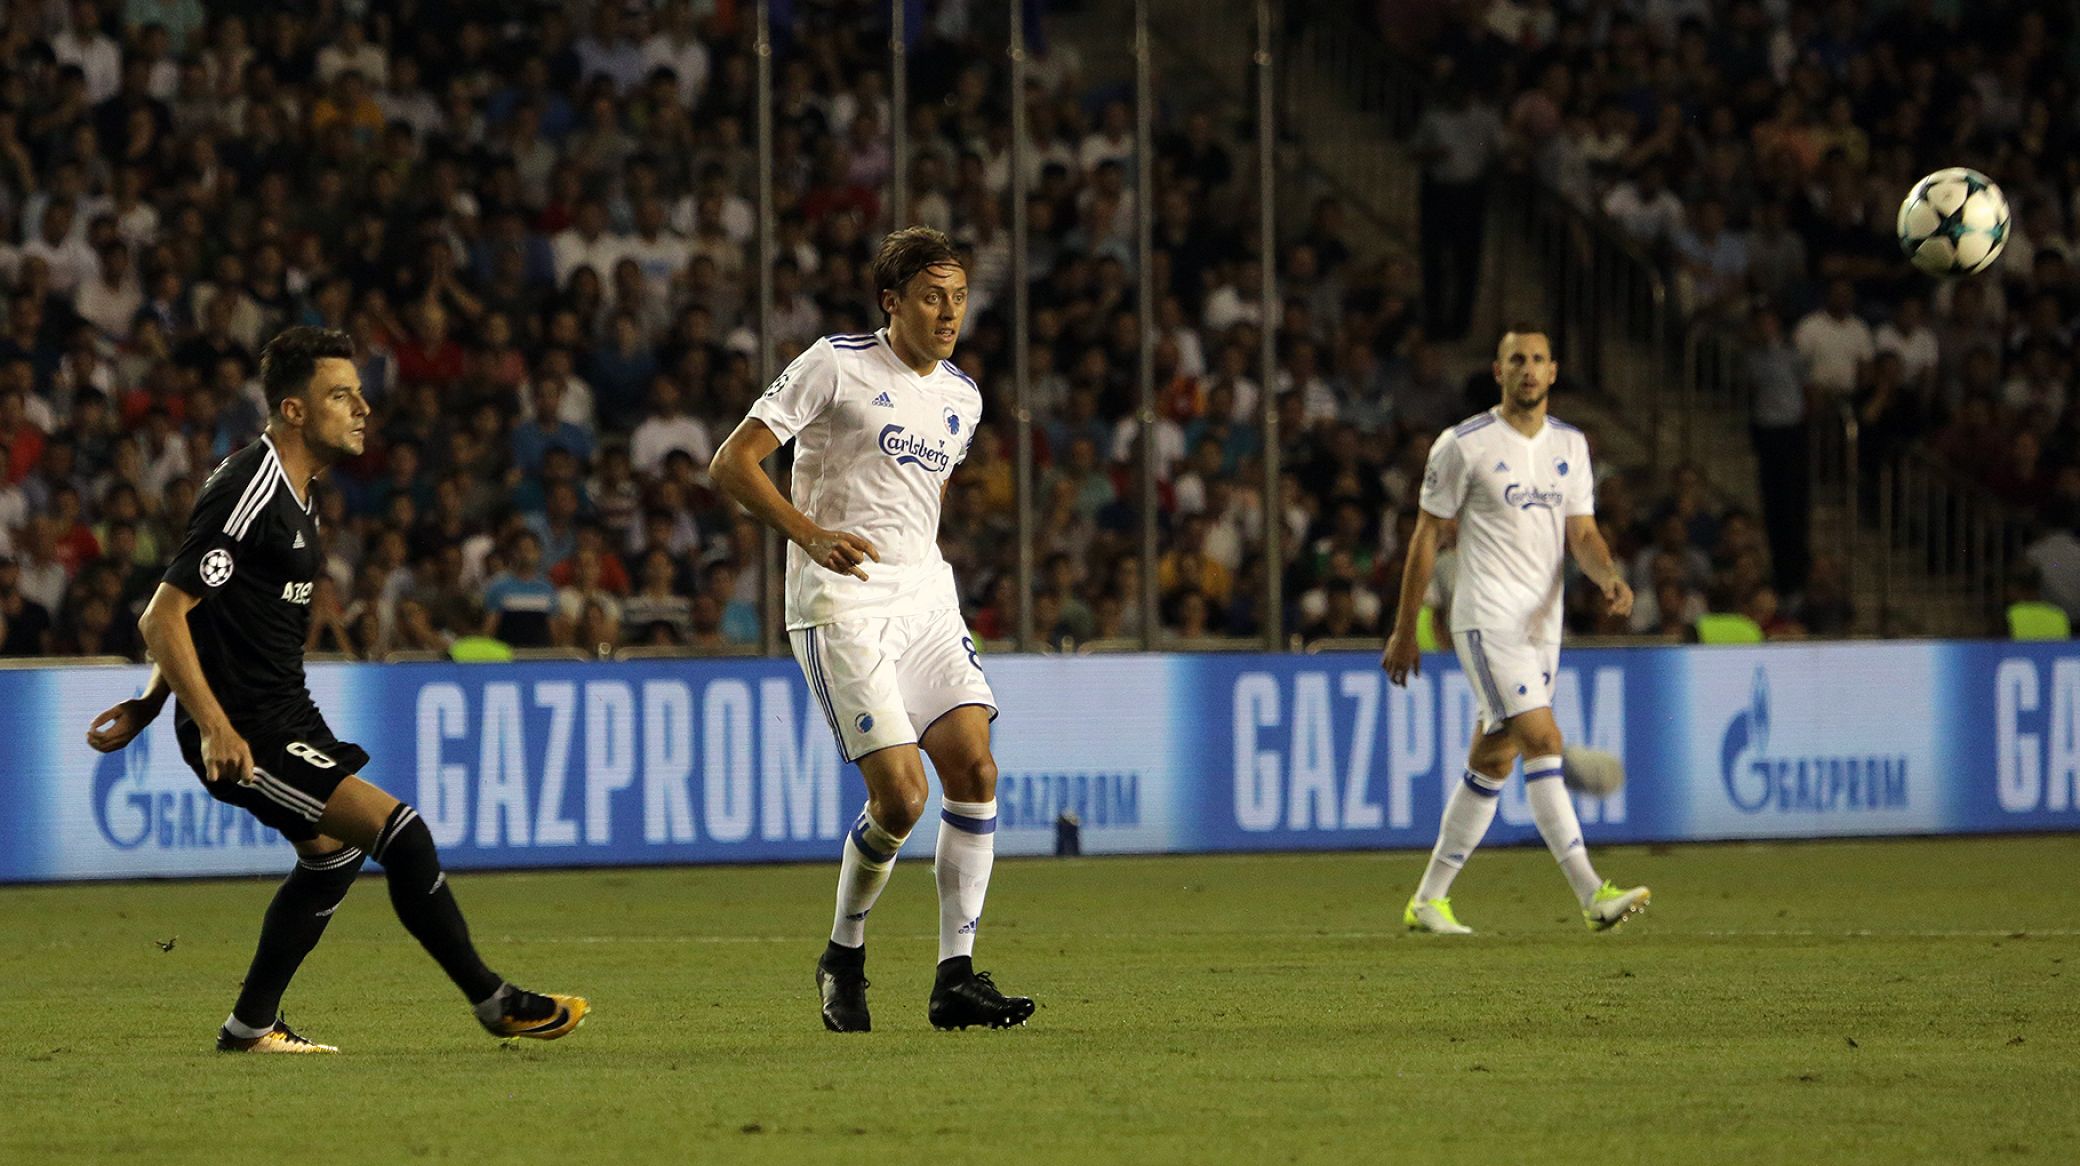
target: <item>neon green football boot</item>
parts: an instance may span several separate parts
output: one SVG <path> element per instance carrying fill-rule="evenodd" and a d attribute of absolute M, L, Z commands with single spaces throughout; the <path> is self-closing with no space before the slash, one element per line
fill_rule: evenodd
<path fill-rule="evenodd" d="M 1423 901 L 1412 896 L 1404 910 L 1404 923 L 1412 931 L 1455 935 L 1472 934 L 1474 930 L 1460 923 L 1453 914 L 1448 896 Z"/>
<path fill-rule="evenodd" d="M 1649 904 L 1651 893 L 1646 886 L 1622 889 L 1606 879 L 1582 912 L 1587 926 L 1596 931 L 1605 931 L 1617 927 L 1633 915 L 1643 911 Z"/>

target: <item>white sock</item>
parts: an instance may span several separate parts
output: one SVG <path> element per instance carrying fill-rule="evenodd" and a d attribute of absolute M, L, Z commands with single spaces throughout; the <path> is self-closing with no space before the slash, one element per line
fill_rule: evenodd
<path fill-rule="evenodd" d="M 1601 882 L 1589 860 L 1572 797 L 1561 778 L 1562 760 L 1557 754 L 1526 759 L 1524 766 L 1527 798 L 1538 830 L 1582 906 L 1589 904 Z"/>
<path fill-rule="evenodd" d="M 1454 788 L 1443 813 L 1437 841 L 1417 892 L 1417 899 L 1427 901 L 1445 897 L 1453 880 L 1484 836 L 1495 816 L 1503 781 L 1479 774 L 1469 768 L 1463 773 L 1461 783 Z"/>
<path fill-rule="evenodd" d="M 253 1040 L 265 1035 L 273 1029 L 274 1022 L 270 1021 L 267 1025 L 259 1027 L 245 1025 L 234 1013 L 227 1018 L 223 1028 L 233 1037 L 244 1040 Z"/>
<path fill-rule="evenodd" d="M 873 819 L 869 810 L 863 809 L 844 842 L 831 942 L 847 947 L 863 946 L 866 917 L 890 878 L 895 858 L 906 837 L 894 836 Z"/>
<path fill-rule="evenodd" d="M 942 801 L 942 819 L 935 852 L 935 871 L 940 907 L 939 960 L 972 955 L 994 859 L 994 834 L 997 823 L 997 804 L 994 799 L 984 802 Z"/>

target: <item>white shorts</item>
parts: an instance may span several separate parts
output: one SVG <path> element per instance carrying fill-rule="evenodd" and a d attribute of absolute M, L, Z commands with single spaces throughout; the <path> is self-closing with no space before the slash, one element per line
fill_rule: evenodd
<path fill-rule="evenodd" d="M 1479 731 L 1488 736 L 1502 731 L 1509 719 L 1527 711 L 1551 707 L 1559 650 L 1559 643 L 1542 643 L 1497 637 L 1477 630 L 1453 631 L 1454 647 L 1475 698 Z"/>
<path fill-rule="evenodd" d="M 824 710 L 845 761 L 851 762 L 880 749 L 918 742 L 932 723 L 955 708 L 971 704 L 987 708 L 993 720 L 998 710 L 983 672 L 974 642 L 957 609 L 924 614 L 841 621 L 790 631 L 790 640 L 814 698 Z"/>

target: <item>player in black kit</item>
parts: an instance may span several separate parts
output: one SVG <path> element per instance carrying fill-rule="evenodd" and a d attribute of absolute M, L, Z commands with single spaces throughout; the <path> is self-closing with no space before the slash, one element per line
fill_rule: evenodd
<path fill-rule="evenodd" d="M 272 339 L 261 355 L 261 379 L 271 412 L 262 438 L 232 455 L 211 474 L 195 502 L 185 539 L 139 623 L 156 664 L 143 694 L 102 712 L 89 728 L 88 743 L 102 753 L 120 749 L 142 732 L 173 695 L 181 752 L 215 798 L 242 807 L 292 842 L 300 857 L 266 914 L 256 952 L 238 1000 L 217 1038 L 220 1050 L 283 1053 L 337 1052 L 296 1035 L 280 1018 L 280 998 L 304 957 L 314 948 L 368 855 L 384 866 L 392 904 L 399 918 L 470 1000 L 482 1025 L 496 1036 L 556 1039 L 578 1028 L 589 1007 L 584 997 L 526 993 L 503 980 L 479 959 L 443 871 L 429 829 L 412 808 L 355 775 L 369 759 L 361 747 L 336 740 L 306 689 L 303 661 L 312 585 L 323 565 L 312 488 L 317 473 L 363 451 L 369 408 L 362 394 L 351 337 L 337 331 L 297 326 Z"/>

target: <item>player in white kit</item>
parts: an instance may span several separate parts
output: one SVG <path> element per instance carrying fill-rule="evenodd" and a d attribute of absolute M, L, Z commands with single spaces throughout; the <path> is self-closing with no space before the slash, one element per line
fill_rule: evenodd
<path fill-rule="evenodd" d="M 1413 930 L 1452 934 L 1471 932 L 1454 917 L 1447 894 L 1451 883 L 1492 822 L 1499 794 L 1517 758 L 1523 759 L 1527 795 L 1539 832 L 1567 878 L 1592 929 L 1609 929 L 1647 905 L 1648 887 L 1622 889 L 1598 877 L 1589 861 L 1571 795 L 1561 779 L 1563 741 L 1550 707 L 1561 634 L 1564 558 L 1569 550 L 1617 616 L 1628 613 L 1633 597 L 1594 520 L 1594 481 L 1586 440 L 1579 429 L 1547 416 L 1547 399 L 1558 372 L 1546 334 L 1522 324 L 1502 336 L 1493 369 L 1502 393 L 1502 403 L 1440 435 L 1429 453 L 1416 528 L 1407 557 L 1397 619 L 1381 663 L 1397 686 L 1420 668 L 1415 629 L 1445 523 L 1458 523 L 1458 569 L 1449 622 L 1455 649 L 1475 698 L 1478 720 L 1466 770 L 1447 800 L 1435 848 L 1403 920 Z"/>
<path fill-rule="evenodd" d="M 934 861 L 940 904 L 940 958 L 927 1016 L 936 1028 L 1022 1025 L 1036 1007 L 1030 998 L 1006 996 L 972 966 L 972 951 L 993 864 L 996 767 L 988 745 L 995 700 L 960 612 L 954 577 L 936 542 L 949 474 L 967 454 L 983 406 L 976 384 L 949 362 L 968 303 L 965 270 L 944 233 L 914 226 L 886 237 L 872 266 L 888 326 L 875 333 L 829 337 L 812 344 L 771 385 L 712 459 L 713 478 L 731 497 L 788 538 L 785 614 L 793 651 L 847 761 L 859 764 L 870 796 L 844 844 L 833 932 L 815 971 L 824 1023 L 832 1032 L 870 1031 L 864 943 L 865 919 L 889 878 L 896 855 L 922 813 L 928 792 L 920 745 L 940 775 L 943 806 Z M 791 501 L 781 495 L 760 464 L 788 439 L 796 442 Z"/>

